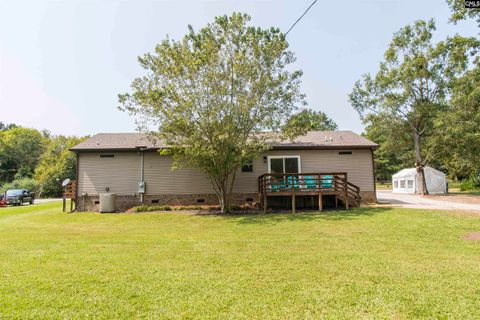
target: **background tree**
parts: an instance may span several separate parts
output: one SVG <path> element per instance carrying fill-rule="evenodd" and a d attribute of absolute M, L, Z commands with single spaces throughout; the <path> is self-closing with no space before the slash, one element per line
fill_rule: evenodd
<path fill-rule="evenodd" d="M 436 136 L 431 139 L 431 147 L 436 150 L 443 161 L 444 166 L 449 172 L 452 177 L 462 179 L 466 178 L 475 179 L 480 171 L 480 70 L 477 66 L 465 75 L 452 83 L 452 96 L 448 110 L 441 117 L 437 117 L 435 124 Z"/>
<path fill-rule="evenodd" d="M 38 185 L 38 196 L 53 197 L 57 197 L 61 195 L 63 191 L 61 183 L 65 178 L 75 179 L 76 175 L 76 158 L 74 153 L 68 150 L 72 147 L 84 140 L 84 138 L 74 137 L 66 137 L 61 135 L 52 137 L 35 170 L 34 178 Z"/>
<path fill-rule="evenodd" d="M 315 111 L 311 109 L 302 109 L 302 110 L 292 115 L 288 120 L 283 130 L 285 135 L 288 137 L 296 137 L 304 134 L 308 131 L 333 131 L 338 129 L 337 124 L 331 119 L 327 115 L 327 114 L 321 111 Z"/>
<path fill-rule="evenodd" d="M 21 177 L 31 177 L 43 151 L 45 150 L 45 146 L 46 140 L 38 130 L 20 127 L 13 127 L 7 130 L 0 131 L 0 153 L 1 157 L 0 164 L 0 181 L 12 181 L 14 176 Z"/>
<path fill-rule="evenodd" d="M 356 83 L 350 96 L 350 100 L 353 106 L 366 121 L 376 118 L 383 119 L 395 119 L 402 122 L 408 126 L 413 141 L 415 156 L 415 164 L 420 180 L 420 193 L 424 194 L 428 193 L 425 181 L 423 167 L 433 158 L 431 150 L 425 148 L 424 140 L 433 133 L 433 120 L 437 114 L 446 108 L 446 97 L 451 79 L 459 76 L 467 69 L 470 51 L 476 40 L 471 38 L 453 37 L 434 45 L 431 40 L 435 27 L 434 20 L 429 21 L 416 21 L 413 25 L 404 27 L 396 33 L 385 55 L 385 60 L 381 62 L 379 72 L 373 77 L 368 74 L 364 75 L 361 81 Z"/>
<path fill-rule="evenodd" d="M 466 20 L 464 19 L 470 18 L 475 19 L 475 20 L 480 28 L 480 10 L 476 9 L 465 8 L 465 0 L 447 0 L 447 2 L 450 7 L 452 11 L 452 14 L 450 20 L 451 22 L 456 23 L 461 20 Z"/>
<path fill-rule="evenodd" d="M 8 130 L 13 128 L 18 127 L 17 125 L 12 123 L 13 124 L 6 124 L 2 122 L 0 122 L 0 131 L 3 131 Z"/>
<path fill-rule="evenodd" d="M 215 17 L 214 22 L 196 32 L 189 25 L 189 32 L 181 41 L 165 40 L 156 47 L 154 54 L 146 54 L 138 60 L 147 72 L 146 76 L 135 79 L 132 84 L 133 93 L 119 95 L 120 109 L 138 116 L 140 126 L 152 125 L 159 126 L 159 131 L 151 134 L 162 139 L 172 148 L 168 150 L 173 155 L 174 167 L 185 165 L 199 169 L 207 174 L 218 197 L 223 212 L 229 211 L 229 201 L 237 172 L 241 166 L 268 148 L 278 135 L 264 134 L 265 131 L 280 132 L 289 116 L 304 99 L 299 92 L 301 72 L 286 69 L 294 60 L 294 54 L 287 50 L 288 46 L 284 35 L 276 28 L 264 29 L 247 26 L 251 18 L 245 14 L 235 13 L 230 16 Z"/>
<path fill-rule="evenodd" d="M 406 166 L 410 166 L 414 165 L 413 141 L 411 138 L 410 128 L 402 121 L 396 118 L 392 118 L 372 116 L 368 116 L 364 121 L 369 124 L 365 128 L 364 136 L 370 140 L 379 144 L 379 148 L 375 150 L 375 167 L 376 179 L 383 181 L 390 180 L 393 174 Z"/>
<path fill-rule="evenodd" d="M 449 172 L 451 177 L 458 179 L 469 179 L 470 187 L 480 187 L 480 181 L 479 177 L 480 169 L 480 84 L 480 68 L 477 55 L 469 71 L 462 77 L 452 82 L 451 87 L 452 92 L 448 110 L 443 117 L 436 119 L 436 124 L 438 135 L 432 142 L 433 147 L 438 150 L 439 156 L 443 158 L 445 167 Z M 447 0 L 452 10 L 452 15 L 450 21 L 455 23 L 460 20 L 469 19 L 474 19 L 480 28 L 480 11 L 477 9 L 466 9 L 464 0 Z"/>

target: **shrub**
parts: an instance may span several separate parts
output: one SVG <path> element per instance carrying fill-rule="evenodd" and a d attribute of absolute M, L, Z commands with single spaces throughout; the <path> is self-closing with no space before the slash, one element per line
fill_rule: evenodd
<path fill-rule="evenodd" d="M 467 191 L 476 190 L 480 189 L 480 184 L 476 181 L 472 180 L 468 180 L 463 182 L 460 184 L 460 190 L 463 191 Z"/>
<path fill-rule="evenodd" d="M 145 212 L 164 211 L 170 211 L 172 210 L 170 206 L 158 205 L 143 205 L 135 207 L 134 207 L 132 211 L 135 212 Z"/>
<path fill-rule="evenodd" d="M 217 206 L 207 205 L 187 205 L 183 206 L 177 206 L 173 207 L 173 210 L 208 210 L 210 211 L 215 210 L 220 210 L 220 208 L 217 204 Z"/>
<path fill-rule="evenodd" d="M 3 194 L 6 191 L 10 189 L 27 189 L 36 194 L 38 193 L 38 184 L 34 179 L 26 177 L 22 177 L 24 178 L 18 178 L 12 181 L 13 182 L 6 183 L 0 188 L 0 192 Z"/>

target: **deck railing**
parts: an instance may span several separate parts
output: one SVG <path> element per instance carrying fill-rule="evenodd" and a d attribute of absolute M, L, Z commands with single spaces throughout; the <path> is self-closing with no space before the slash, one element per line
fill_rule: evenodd
<path fill-rule="evenodd" d="M 347 180 L 347 173 L 343 172 L 332 172 L 330 173 L 296 173 L 274 174 L 264 174 L 258 177 L 259 192 L 263 207 L 266 209 L 267 202 L 266 200 L 268 196 L 292 196 L 292 211 L 295 207 L 295 196 L 310 195 L 319 195 L 319 207 L 322 211 L 322 194 L 333 194 L 340 197 L 344 202 L 347 210 L 352 200 L 358 205 L 360 202 L 360 188 Z"/>

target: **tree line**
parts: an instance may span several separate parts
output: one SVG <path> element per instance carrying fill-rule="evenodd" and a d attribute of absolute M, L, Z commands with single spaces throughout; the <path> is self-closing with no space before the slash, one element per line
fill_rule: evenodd
<path fill-rule="evenodd" d="M 448 173 L 452 179 L 466 179 L 465 188 L 480 188 L 480 73 L 479 56 L 480 42 L 477 37 L 466 37 L 457 34 L 435 43 L 431 40 L 435 31 L 435 20 L 426 21 L 420 20 L 404 27 L 394 35 L 376 74 L 365 74 L 355 85 L 349 97 L 352 105 L 358 112 L 366 125 L 365 136 L 381 145 L 376 152 L 376 170 L 378 179 L 389 180 L 393 173 L 403 168 L 415 166 L 422 180 L 422 193 L 428 193 L 423 172 L 424 166 L 433 166 Z M 447 0 L 452 10 L 451 23 L 464 19 L 475 19 L 480 24 L 480 11 L 465 9 L 464 0 Z"/>
<path fill-rule="evenodd" d="M 52 135 L 46 130 L 41 131 L 31 128 L 26 128 L 13 124 L 5 124 L 0 121 L 0 192 L 2 193 L 9 189 L 29 189 L 36 193 L 36 197 L 57 197 L 61 195 L 63 190 L 61 183 L 65 178 L 75 179 L 76 173 L 76 161 L 75 154 L 67 150 L 86 138 L 81 137 L 57 135 Z"/>

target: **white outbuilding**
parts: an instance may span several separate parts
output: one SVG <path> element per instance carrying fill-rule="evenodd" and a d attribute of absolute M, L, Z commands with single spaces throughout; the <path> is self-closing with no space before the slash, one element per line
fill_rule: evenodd
<path fill-rule="evenodd" d="M 392 176 L 392 185 L 394 193 L 398 193 L 415 194 L 419 192 L 421 180 L 420 182 L 419 176 L 415 168 L 408 168 L 400 171 Z M 424 171 L 426 182 L 427 187 L 429 194 L 447 194 L 447 182 L 446 175 L 442 172 L 430 167 L 425 167 Z"/>

